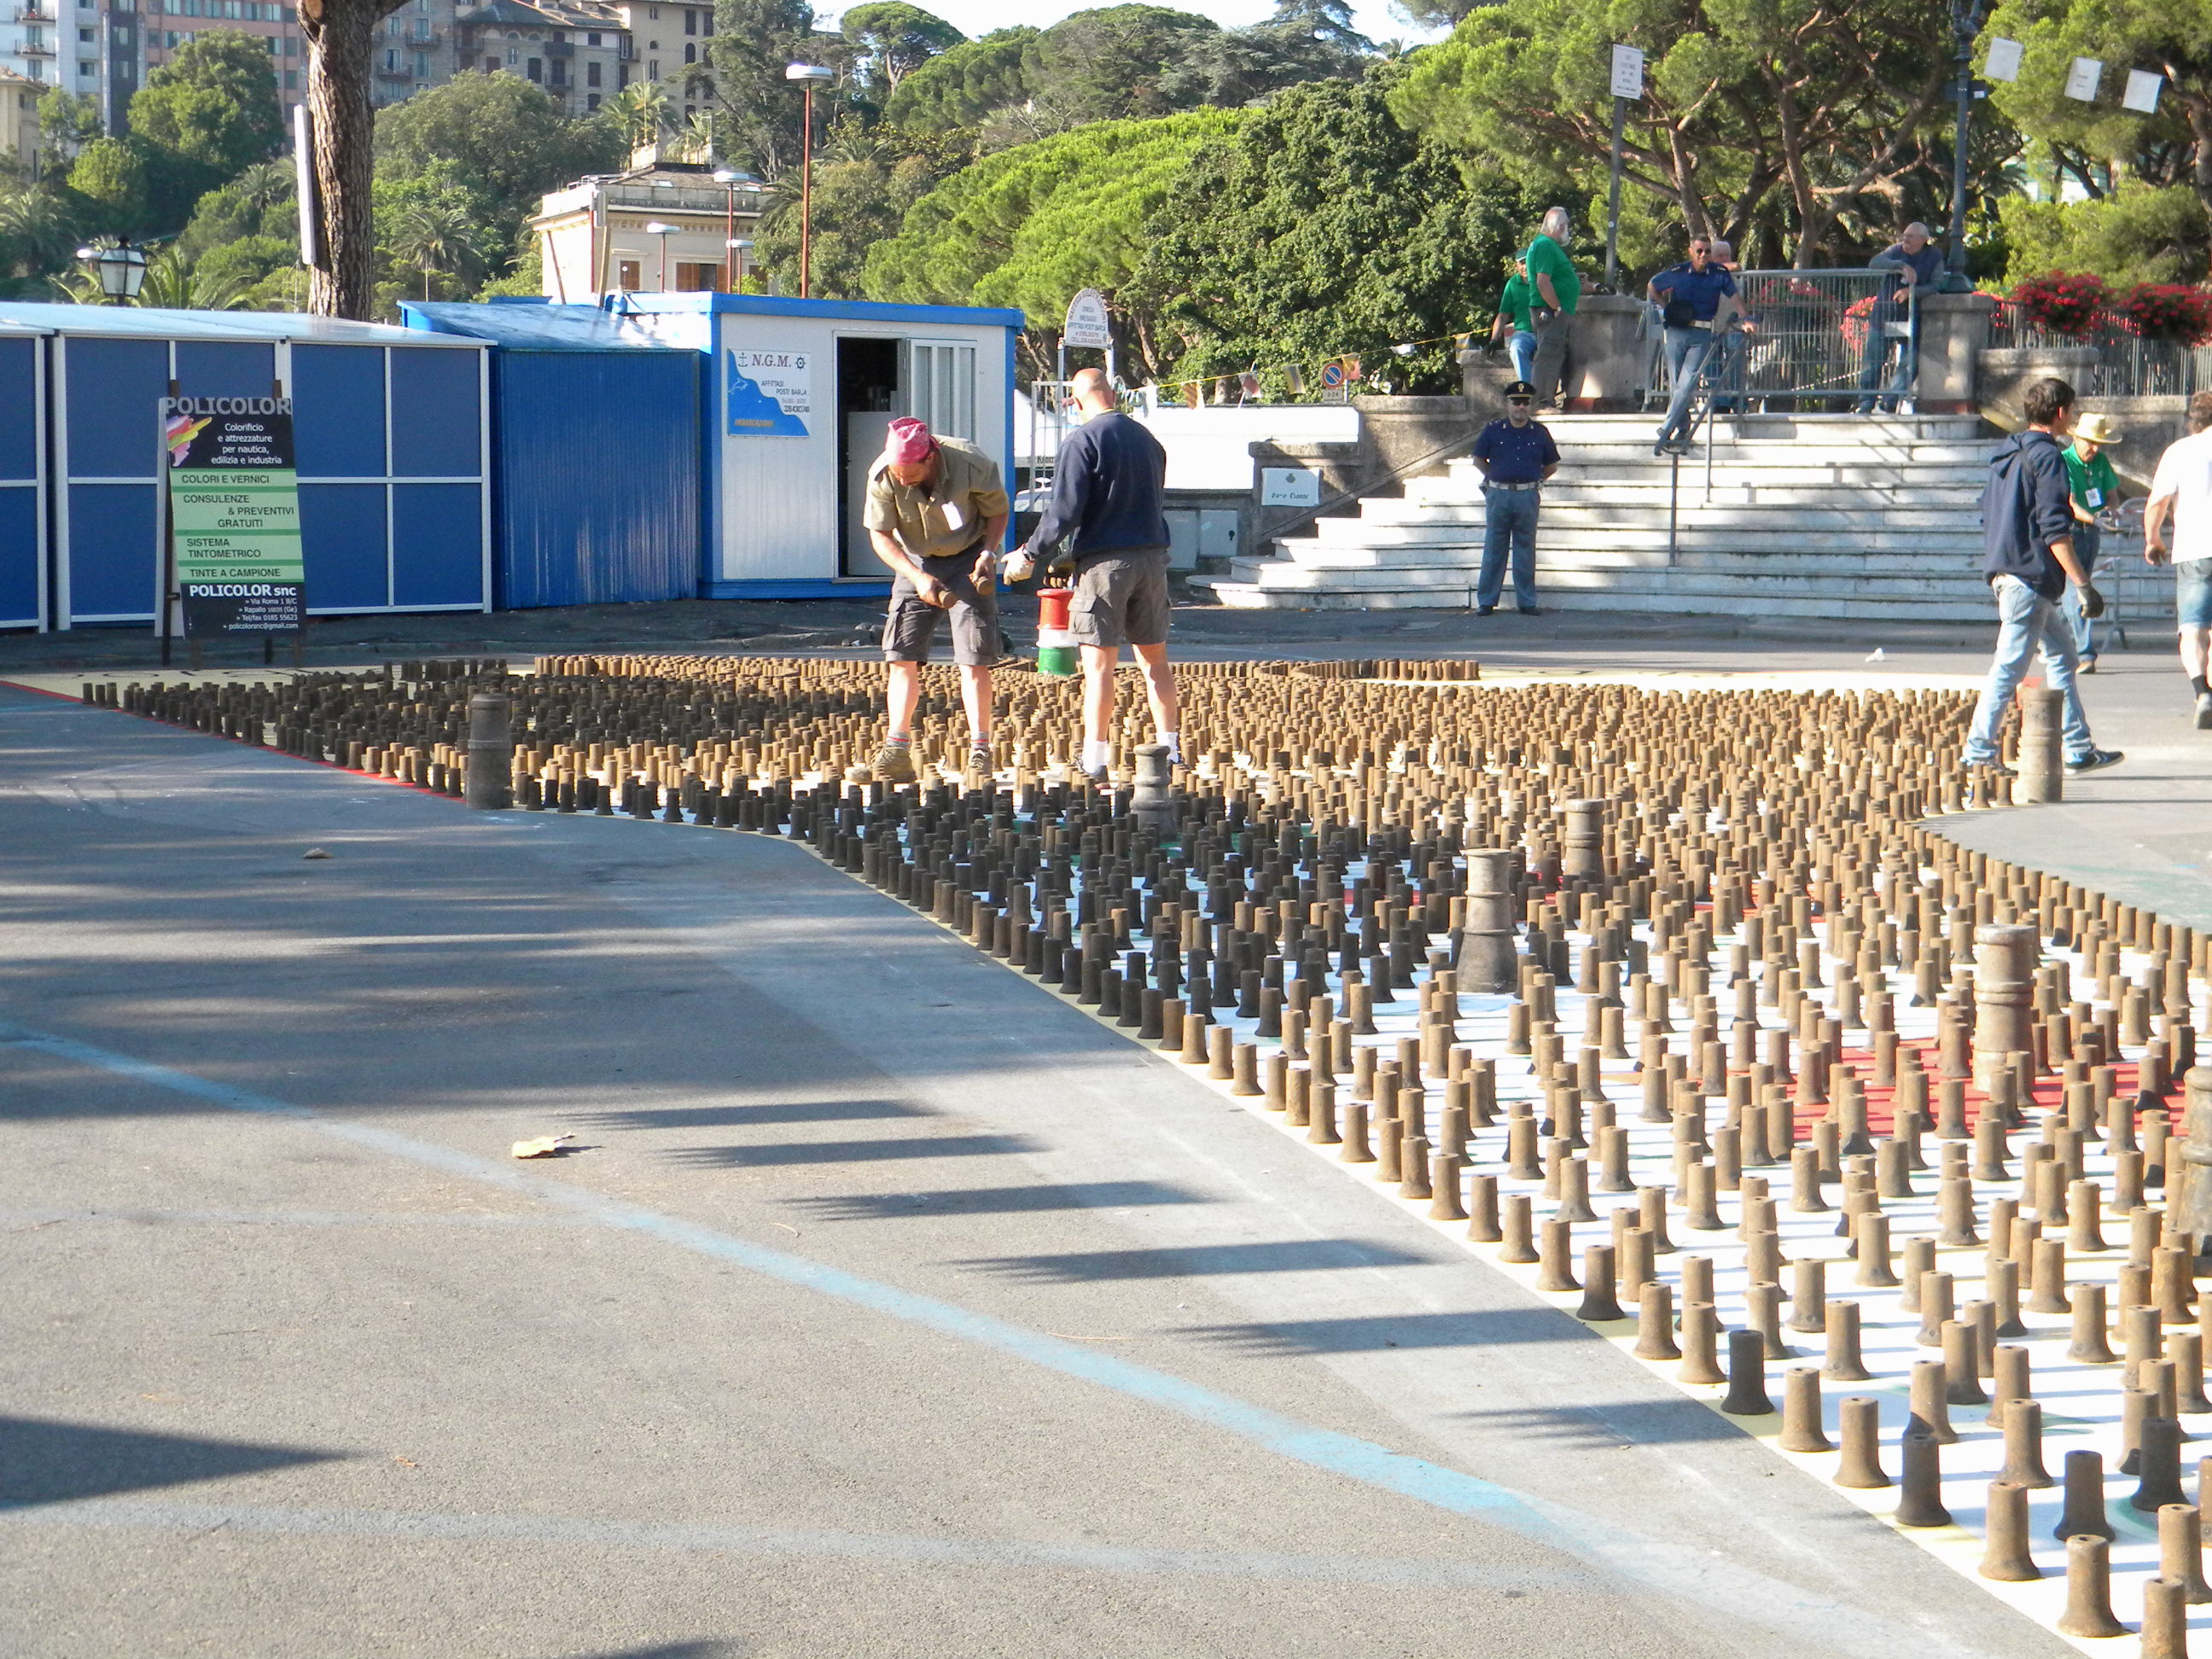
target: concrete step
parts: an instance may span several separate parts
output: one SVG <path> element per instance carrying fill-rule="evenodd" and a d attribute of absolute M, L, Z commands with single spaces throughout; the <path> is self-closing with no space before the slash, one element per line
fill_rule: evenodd
<path fill-rule="evenodd" d="M 1757 557 L 1794 553 L 1823 553 L 1846 559 L 1880 552 L 1924 557 L 1976 557 L 1983 547 L 1979 533 L 1922 531 L 1849 532 L 1808 532 L 1789 534 L 1701 530 L 1672 536 L 1675 546 Z M 1368 537 L 1342 541 L 1297 538 L 1275 543 L 1279 557 L 1316 562 L 1306 554 L 1409 554 L 1431 549 L 1481 549 L 1483 535 L 1464 527 L 1453 534 L 1423 537 L 1410 529 L 1395 535 L 1379 531 Z M 1662 523 L 1647 527 L 1579 527 L 1538 536 L 1539 549 L 1595 551 L 1620 549 L 1667 549 L 1671 537 Z"/>
<path fill-rule="evenodd" d="M 1872 592 L 1970 597 L 1986 605 L 1987 588 L 1972 565 L 1957 561 L 1936 568 L 1838 569 L 1732 566 L 1713 562 L 1668 562 L 1663 552 L 1623 552 L 1606 560 L 1576 556 L 1537 559 L 1538 571 L 1573 585 L 1613 586 L 1636 592 L 1656 584 L 1692 591 L 1845 594 Z M 1268 589 L 1365 592 L 1435 587 L 1473 580 L 1480 567 L 1479 558 L 1382 566 L 1315 568 L 1289 562 L 1235 561 L 1231 575 Z"/>
<path fill-rule="evenodd" d="M 1817 503 L 1839 494 L 1862 494 L 1873 500 L 1905 501 L 1920 496 L 1948 501 L 1978 502 L 1985 476 L 1978 469 L 1931 469 L 1928 476 L 1909 476 L 1891 469 L 1854 469 L 1843 475 L 1810 469 L 1755 470 L 1715 468 L 1711 481 L 1712 492 L 1732 491 L 1764 500 Z M 1685 469 L 1678 482 L 1663 468 L 1599 468 L 1563 464 L 1547 488 L 1636 491 L 1703 497 L 1708 489 L 1704 468 Z M 1445 475 L 1422 476 L 1407 481 L 1402 500 L 1460 504 L 1480 501 L 1482 477 L 1471 468 Z"/>
<path fill-rule="evenodd" d="M 1979 514 L 1965 509 L 1901 507 L 1889 510 L 1870 507 L 1697 505 L 1685 502 L 1674 511 L 1674 520 L 1684 526 L 1759 534 L 1793 535 L 1810 532 L 1875 532 L 1918 530 L 1979 535 Z M 1472 506 L 1413 507 L 1375 501 L 1358 518 L 1324 518 L 1313 520 L 1313 529 L 1322 541 L 1353 541 L 1433 529 L 1455 533 L 1486 522 L 1482 508 Z M 1539 519 L 1542 529 L 1667 525 L 1670 515 L 1668 502 L 1646 499 L 1633 502 L 1547 496 Z"/>
<path fill-rule="evenodd" d="M 1210 586 L 1225 608 L 1313 611 L 1473 610 L 1474 585 L 1353 593 L 1265 589 L 1224 578 L 1198 578 L 1197 584 Z M 1778 596 L 1757 607 L 1762 615 L 1818 618 L 1838 624 L 1930 622 L 1986 623 L 1991 615 L 1985 596 L 1978 602 L 1866 594 L 1844 599 L 1825 595 L 1809 599 Z M 1639 614 L 1741 616 L 1747 608 L 1741 594 L 1711 594 L 1679 590 L 1642 593 L 1608 588 L 1583 590 L 1547 582 L 1540 571 L 1540 605 L 1549 610 Z"/>

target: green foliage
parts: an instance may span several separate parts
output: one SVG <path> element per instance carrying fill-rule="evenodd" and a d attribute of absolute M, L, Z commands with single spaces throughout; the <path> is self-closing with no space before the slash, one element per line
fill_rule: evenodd
<path fill-rule="evenodd" d="M 1346 0 L 1280 0 L 1275 15 L 1261 24 L 1195 38 L 1163 79 L 1163 94 L 1180 106 L 1208 104 L 1227 107 L 1243 105 L 1289 86 L 1324 79 L 1356 79 L 1366 65 L 1373 45 L 1353 29 Z"/>
<path fill-rule="evenodd" d="M 89 94 L 73 94 L 57 87 L 40 96 L 37 107 L 43 142 L 70 155 L 105 133 L 98 97 Z"/>
<path fill-rule="evenodd" d="M 93 140 L 78 154 L 68 176 L 68 188 L 77 200 L 83 228 L 94 234 L 143 236 L 151 234 L 148 220 L 148 168 L 143 149 L 125 139 L 105 137 Z"/>
<path fill-rule="evenodd" d="M 916 132 L 943 133 L 977 126 L 992 112 L 1027 95 L 1023 67 L 1024 55 L 1040 31 L 1024 27 L 1000 30 L 950 49 L 918 67 L 899 83 L 884 105 L 884 115 L 891 124 Z"/>
<path fill-rule="evenodd" d="M 938 182 L 939 175 L 927 155 L 817 161 L 814 171 L 813 230 L 810 264 L 811 291 L 816 297 L 852 299 L 868 297 L 863 271 L 872 248 L 898 235 L 905 212 Z M 757 234 L 754 259 L 761 269 L 780 275 L 786 292 L 797 293 L 800 217 L 794 205 L 769 216 Z"/>
<path fill-rule="evenodd" d="M 481 190 L 470 183 L 459 162 L 440 160 L 412 173 L 380 175 L 374 185 L 380 283 L 404 286 L 413 298 L 467 298 L 492 263 L 496 250 L 512 244 L 513 237 L 500 238 L 492 227 L 496 216 Z"/>
<path fill-rule="evenodd" d="M 537 234 L 526 228 L 514 252 L 511 274 L 486 282 L 476 297 L 483 301 L 499 296 L 538 296 L 544 295 L 543 242 Z"/>
<path fill-rule="evenodd" d="M 297 240 L 270 234 L 252 234 L 231 240 L 197 256 L 192 269 L 210 285 L 235 291 L 240 308 L 268 308 L 251 304 L 246 295 L 257 292 L 270 276 L 300 269 Z M 180 255 L 190 256 L 190 250 L 180 241 L 177 247 Z"/>
<path fill-rule="evenodd" d="M 1155 315 L 1158 351 L 1173 377 L 1210 376 L 1280 363 L 1313 364 L 1342 351 L 1361 354 L 1370 375 L 1382 369 L 1402 389 L 1457 390 L 1458 373 L 1449 340 L 1428 345 L 1409 358 L 1389 354 L 1393 344 L 1486 329 L 1534 203 L 1501 176 L 1464 179 L 1449 148 L 1409 134 L 1391 118 L 1388 94 L 1407 74 L 1404 65 L 1382 64 L 1356 82 L 1328 82 L 1292 88 L 1241 117 L 1231 136 L 1201 150 L 1149 227 L 1149 247 L 1123 295 L 1134 309 Z"/>
<path fill-rule="evenodd" d="M 1990 18 L 1978 58 L 1993 36 L 2015 39 L 2026 48 L 2018 81 L 1991 83 L 1990 100 L 2024 134 L 2051 147 L 2058 170 L 2099 195 L 2109 186 L 2111 161 L 2152 185 L 2191 184 L 2203 199 L 2212 204 L 2212 155 L 2196 139 L 2197 127 L 2212 110 L 2212 12 L 2197 0 L 2003 0 Z M 2147 116 L 2120 109 L 2116 92 L 2130 66 L 2154 69 L 2170 77 L 2156 113 Z M 2063 90 L 2071 61 L 2076 56 L 2097 58 L 2106 65 L 2100 95 L 2093 104 L 2067 98 Z"/>
<path fill-rule="evenodd" d="M 568 119 L 540 87 L 518 76 L 471 71 L 379 112 L 375 132 L 379 183 L 399 181 L 443 167 L 445 181 L 472 193 L 485 216 L 478 224 L 497 246 L 511 246 L 524 217 L 536 210 L 540 196 L 591 172 L 613 171 L 626 159 L 625 140 L 612 123 L 594 118 Z"/>
<path fill-rule="evenodd" d="M 813 10 L 806 0 L 715 0 L 715 33 L 707 41 L 704 54 L 710 67 L 717 129 L 725 158 L 763 177 L 773 178 L 799 161 L 803 101 L 802 89 L 787 80 L 785 68 L 793 62 L 823 63 L 827 42 L 814 32 Z M 824 118 L 817 95 L 817 120 Z"/>
<path fill-rule="evenodd" d="M 1040 327 L 1053 327 L 1073 293 L 1086 286 L 1102 289 L 1112 305 L 1143 255 L 1152 222 L 1176 190 L 1193 155 L 1205 143 L 1234 131 L 1237 117 L 1223 111 L 1197 111 L 1161 119 L 1095 124 L 989 157 L 961 170 L 907 210 L 899 235 L 877 246 L 867 258 L 863 282 L 869 298 L 1022 307 Z M 1127 317 L 1143 366 L 1152 367 L 1150 316 L 1140 313 Z"/>
<path fill-rule="evenodd" d="M 216 30 L 198 34 L 148 74 L 145 83 L 130 101 L 130 128 L 153 152 L 157 185 L 168 198 L 157 205 L 180 222 L 204 191 L 277 153 L 284 143 L 284 124 L 268 40 L 237 31 Z"/>
<path fill-rule="evenodd" d="M 201 198 L 178 243 L 190 258 L 199 258 L 212 250 L 240 239 L 266 235 L 296 245 L 298 226 L 294 167 L 289 161 L 279 159 L 255 165 L 223 185 Z"/>
<path fill-rule="evenodd" d="M 1520 0 L 1470 11 L 1448 41 L 1419 53 L 1392 101 L 1397 117 L 1412 129 L 1466 150 L 1471 169 L 1502 169 L 1534 191 L 1592 193 L 1601 185 L 1610 143 L 1609 45 L 1626 41 L 1647 52 L 1647 95 L 1629 108 L 1624 174 L 1631 187 L 1668 199 L 1689 226 L 1743 242 L 1777 196 L 1786 210 L 1790 255 L 1812 264 L 1850 258 L 1893 230 L 1894 197 L 1907 177 L 1939 169 L 1942 106 L 1951 59 L 1945 11 L 1922 0 L 1856 0 L 1848 7 L 1746 0 Z"/>
<path fill-rule="evenodd" d="M 1219 32 L 1208 17 L 1133 1 L 1127 3 L 1075 13 L 1045 30 L 1024 50 L 1024 76 L 1028 96 L 1062 127 L 1167 113 L 1177 107 L 1163 86 L 1172 67 L 1204 39 Z"/>
<path fill-rule="evenodd" d="M 640 148 L 657 143 L 667 121 L 670 102 L 665 90 L 659 83 L 640 80 L 614 94 L 602 106 L 601 114 L 616 127 L 629 147 Z"/>
<path fill-rule="evenodd" d="M 0 193 L 0 287 L 16 297 L 42 297 L 44 278 L 70 268 L 78 240 L 75 210 L 62 192 L 45 185 L 16 187 Z"/>
<path fill-rule="evenodd" d="M 2134 185 L 2105 199 L 2063 204 L 2009 198 L 2000 206 L 2008 253 L 2005 276 L 2013 283 L 2055 270 L 2095 275 L 2114 289 L 2148 283 L 2203 282 L 2208 274 L 2207 242 L 2212 228 L 2203 204 L 2189 185 L 2162 186 Z"/>
<path fill-rule="evenodd" d="M 840 27 L 860 62 L 862 81 L 872 100 L 879 106 L 894 92 L 907 76 L 939 53 L 964 43 L 967 38 L 951 24 L 906 0 L 868 0 L 843 12 Z"/>

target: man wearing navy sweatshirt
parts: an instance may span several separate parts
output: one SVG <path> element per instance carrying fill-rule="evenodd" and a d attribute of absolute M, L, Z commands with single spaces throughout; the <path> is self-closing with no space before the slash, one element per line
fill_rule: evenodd
<path fill-rule="evenodd" d="M 2085 773 L 2116 764 L 2124 756 L 2096 748 L 2076 687 L 2077 647 L 2070 619 L 2062 604 L 2069 580 L 2078 586 L 2085 615 L 2094 619 L 2105 605 L 2076 559 L 2072 537 L 2071 488 L 2063 457 L 2063 440 L 2070 428 L 2077 394 L 2068 383 L 2052 377 L 2031 383 L 2022 397 L 2028 428 L 2002 444 L 1992 458 L 1982 502 L 1985 548 L 1983 569 L 1997 604 L 2002 629 L 1988 680 L 1964 752 L 1968 766 L 2000 770 L 1999 735 L 2005 714 L 2039 647 L 2048 685 L 2063 698 L 2065 763 L 2069 773 Z"/>
<path fill-rule="evenodd" d="M 1145 675 L 1158 741 L 1168 747 L 1171 763 L 1180 764 L 1177 695 L 1167 659 L 1169 534 L 1162 508 L 1166 454 L 1148 428 L 1119 412 L 1115 391 L 1101 370 L 1085 368 L 1070 383 L 1085 421 L 1063 435 L 1055 460 L 1051 502 L 1028 543 L 1032 554 L 1068 537 L 1075 567 L 1069 629 L 1080 649 L 1085 678 L 1083 773 L 1102 782 L 1109 773 L 1115 665 L 1123 644 L 1133 648 Z"/>

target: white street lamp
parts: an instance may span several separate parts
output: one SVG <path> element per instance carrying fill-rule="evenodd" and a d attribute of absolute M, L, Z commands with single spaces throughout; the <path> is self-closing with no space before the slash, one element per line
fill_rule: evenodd
<path fill-rule="evenodd" d="M 823 66 L 794 63 L 786 66 L 786 78 L 802 84 L 805 97 L 802 143 L 802 228 L 799 276 L 802 299 L 811 297 L 811 161 L 813 132 L 812 107 L 815 87 L 825 86 L 834 80 L 834 71 Z"/>
<path fill-rule="evenodd" d="M 115 246 L 104 248 L 82 247 L 76 251 L 76 258 L 91 263 L 98 274 L 103 295 L 111 302 L 120 303 L 136 299 L 140 294 L 148 263 L 146 252 L 131 244 L 127 237 L 118 239 Z"/>
<path fill-rule="evenodd" d="M 643 227 L 645 234 L 659 238 L 659 291 L 667 293 L 667 238 L 678 231 L 678 227 L 658 221 L 651 221 Z"/>
<path fill-rule="evenodd" d="M 726 185 L 726 246 L 734 249 L 740 244 L 734 233 L 734 197 L 741 185 L 750 189 L 757 186 L 759 181 L 748 173 L 721 167 L 712 174 L 714 180 Z M 734 271 L 726 283 L 726 292 L 741 292 L 742 270 Z"/>
<path fill-rule="evenodd" d="M 754 246 L 753 240 L 745 238 L 730 238 L 727 243 L 729 251 L 728 259 L 732 275 L 730 292 L 742 292 L 747 259 Z"/>

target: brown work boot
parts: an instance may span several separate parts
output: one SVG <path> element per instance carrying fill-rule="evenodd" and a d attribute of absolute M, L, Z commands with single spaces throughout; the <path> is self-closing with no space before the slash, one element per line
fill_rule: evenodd
<path fill-rule="evenodd" d="M 876 751 L 870 763 L 870 769 L 877 781 L 892 784 L 915 783 L 918 775 L 913 757 L 911 744 L 886 742 Z"/>

